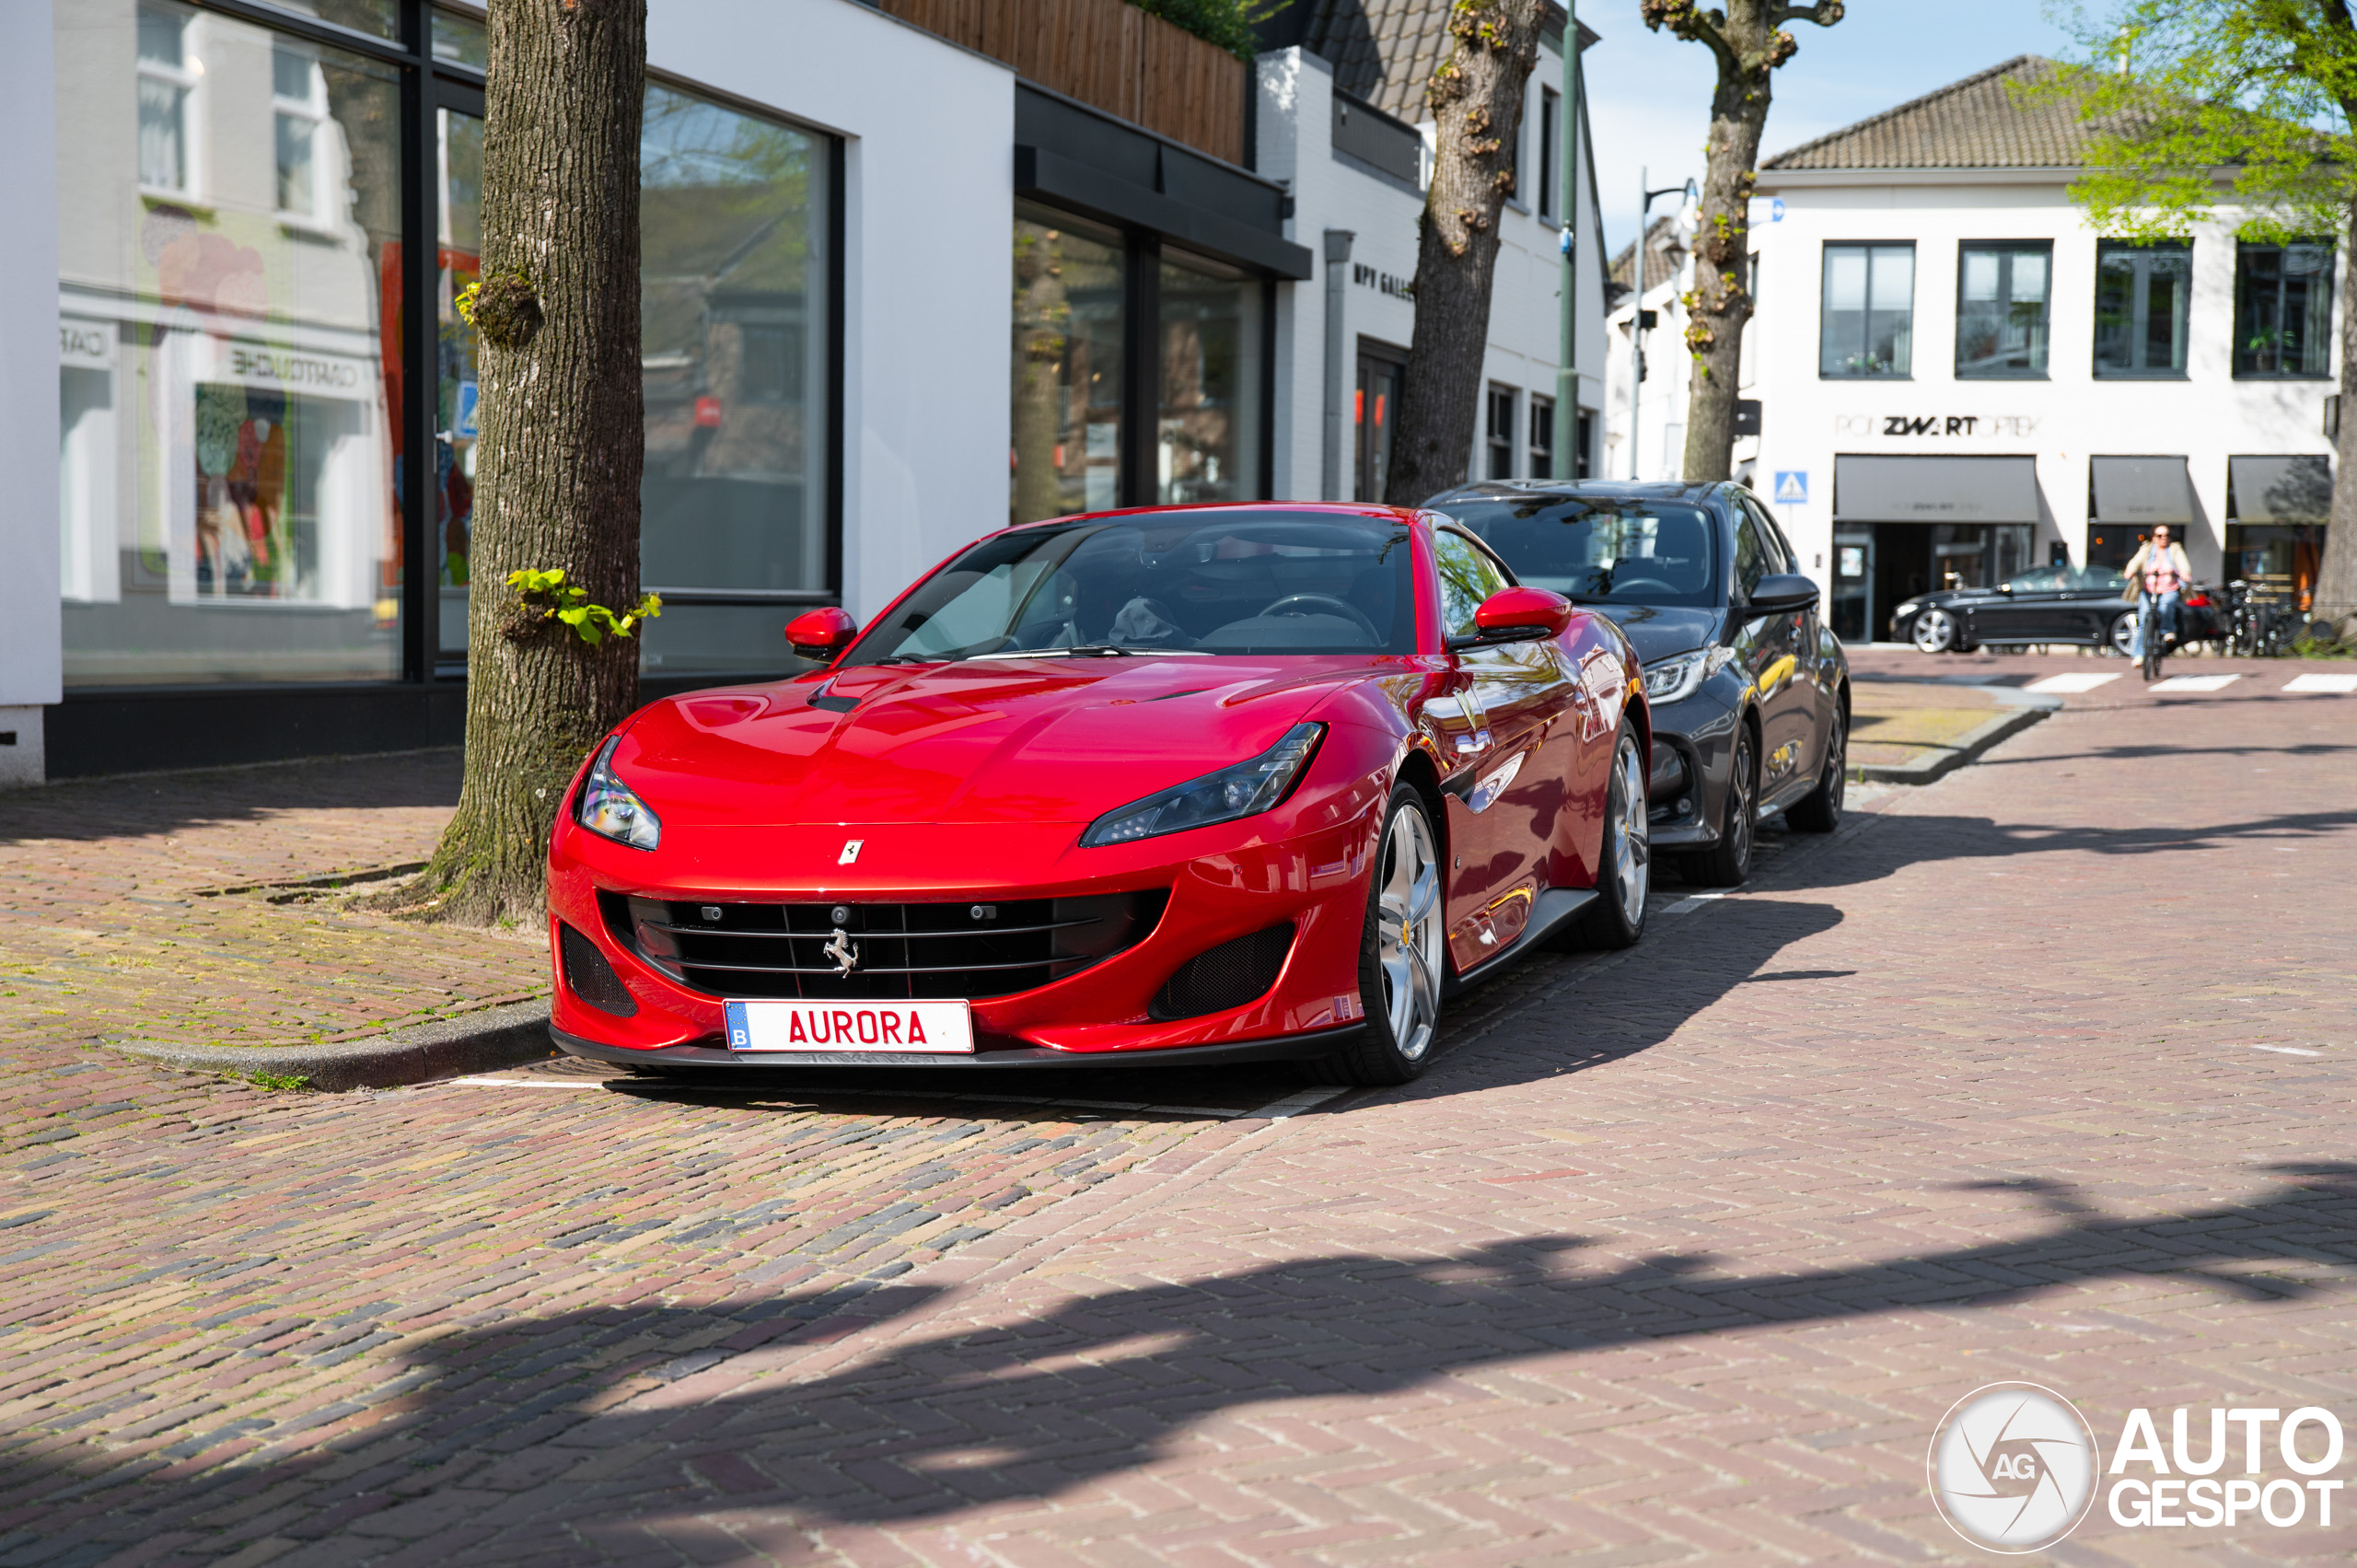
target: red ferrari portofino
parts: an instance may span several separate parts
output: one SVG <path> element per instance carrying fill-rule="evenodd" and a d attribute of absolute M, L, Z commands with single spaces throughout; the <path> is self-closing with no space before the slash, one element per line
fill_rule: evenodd
<path fill-rule="evenodd" d="M 1637 660 L 1613 622 L 1515 580 L 1486 546 L 1440 516 L 1376 507 L 1267 504 L 1111 512 L 1004 529 L 956 554 L 861 631 L 838 609 L 801 617 L 787 635 L 824 668 L 776 683 L 694 692 L 648 704 L 603 742 L 576 776 L 550 846 L 555 1039 L 572 1053 L 668 1074 L 760 1065 L 1100 1066 L 1300 1059 L 1353 1082 L 1400 1083 L 1426 1063 L 1445 994 L 1558 934 L 1617 947 L 1638 939 L 1645 911 L 1647 722 Z"/>

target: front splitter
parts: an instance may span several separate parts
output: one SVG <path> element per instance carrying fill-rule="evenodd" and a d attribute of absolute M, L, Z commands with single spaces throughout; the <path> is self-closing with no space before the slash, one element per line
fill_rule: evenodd
<path fill-rule="evenodd" d="M 886 1052 L 732 1051 L 724 1048 L 687 1045 L 643 1050 L 606 1046 L 551 1027 L 550 1035 L 560 1049 L 577 1057 L 635 1068 L 691 1071 L 784 1071 L 812 1068 L 848 1069 L 902 1068 L 977 1071 L 1028 1069 L 1071 1071 L 1129 1068 L 1165 1068 L 1316 1060 L 1334 1054 L 1363 1033 L 1366 1026 L 1361 1023 L 1336 1028 L 1263 1040 L 1138 1051 L 1078 1052 L 1032 1047 L 955 1054 Z"/>

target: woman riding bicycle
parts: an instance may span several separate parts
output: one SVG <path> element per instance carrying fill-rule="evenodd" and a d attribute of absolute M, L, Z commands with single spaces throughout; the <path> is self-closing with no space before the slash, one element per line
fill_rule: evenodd
<path fill-rule="evenodd" d="M 2177 641 L 2182 594 L 2191 576 L 2189 558 L 2181 546 L 2173 542 L 2168 525 L 2154 526 L 2150 540 L 2142 546 L 2123 569 L 2123 575 L 2139 587 L 2139 613 L 2137 646 L 2131 656 L 2142 659 L 2154 634 L 2161 636 L 2163 648 Z"/>

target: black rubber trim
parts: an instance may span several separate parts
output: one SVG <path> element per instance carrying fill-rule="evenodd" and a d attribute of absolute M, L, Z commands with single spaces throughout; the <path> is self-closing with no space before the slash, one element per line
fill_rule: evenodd
<path fill-rule="evenodd" d="M 1363 1022 L 1336 1028 L 1263 1040 L 1144 1051 L 1084 1053 L 1030 1048 L 979 1051 L 971 1055 L 850 1052 L 735 1052 L 720 1047 L 684 1046 L 643 1050 L 602 1046 L 551 1027 L 552 1040 L 566 1053 L 619 1065 L 771 1072 L 802 1068 L 857 1069 L 908 1068 L 973 1071 L 1028 1069 L 1067 1071 L 1209 1065 L 1322 1059 L 1353 1042 L 1367 1027 Z"/>
<path fill-rule="evenodd" d="M 1445 963 L 1441 995 L 1446 999 L 1453 997 L 1468 987 L 1481 982 L 1505 965 L 1536 950 L 1548 936 L 1581 912 L 1599 896 L 1596 889 L 1550 889 L 1539 894 L 1530 919 L 1513 943 L 1460 975 Z"/>

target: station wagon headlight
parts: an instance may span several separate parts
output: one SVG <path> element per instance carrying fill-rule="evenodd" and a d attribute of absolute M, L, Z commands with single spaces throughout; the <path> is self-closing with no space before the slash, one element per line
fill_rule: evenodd
<path fill-rule="evenodd" d="M 1692 695 L 1705 679 L 1725 667 L 1733 656 L 1733 649 L 1717 646 L 1705 650 L 1697 650 L 1651 663 L 1644 666 L 1644 686 L 1648 701 L 1659 704 L 1674 703 Z"/>
<path fill-rule="evenodd" d="M 1084 848 L 1116 844 L 1237 819 L 1272 808 L 1289 795 L 1315 752 L 1326 726 L 1305 722 L 1291 727 L 1274 747 L 1252 759 L 1199 777 L 1097 818 L 1080 837 Z"/>
<path fill-rule="evenodd" d="M 619 842 L 649 851 L 657 847 L 661 828 L 658 817 L 610 770 L 610 761 L 620 740 L 616 736 L 602 747 L 582 787 L 575 818 L 581 827 Z"/>

